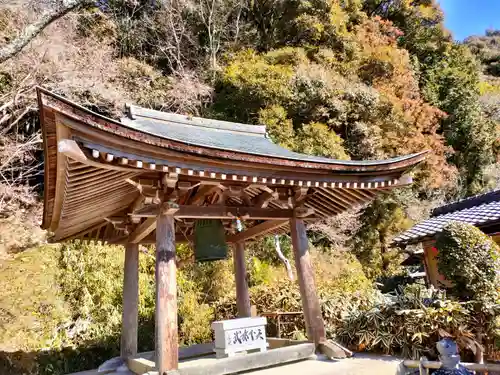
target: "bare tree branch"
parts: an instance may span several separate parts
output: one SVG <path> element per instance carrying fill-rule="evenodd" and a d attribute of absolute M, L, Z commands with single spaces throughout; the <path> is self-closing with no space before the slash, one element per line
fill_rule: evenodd
<path fill-rule="evenodd" d="M 286 268 L 288 276 L 291 281 L 294 281 L 294 277 L 292 269 L 289 261 L 284 255 L 281 250 L 280 244 L 279 237 L 278 235 L 275 235 L 275 248 L 279 258 L 284 264 Z"/>
<path fill-rule="evenodd" d="M 89 0 L 62 0 L 53 8 L 45 12 L 41 15 L 40 19 L 25 28 L 20 35 L 11 42 L 2 48 L 0 48 L 0 64 L 11 58 L 21 51 L 24 47 L 49 25 L 69 12 L 75 9 L 91 3 Z"/>

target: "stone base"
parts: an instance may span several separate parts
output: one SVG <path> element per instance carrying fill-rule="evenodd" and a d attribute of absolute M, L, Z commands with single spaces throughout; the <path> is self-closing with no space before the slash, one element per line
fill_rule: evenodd
<path fill-rule="evenodd" d="M 239 350 L 234 351 L 226 348 L 227 349 L 219 348 L 214 348 L 214 351 L 217 359 L 232 357 L 239 355 L 244 355 L 248 353 L 260 352 L 264 352 L 267 351 L 267 343 L 265 346 L 254 348 L 238 351 Z"/>

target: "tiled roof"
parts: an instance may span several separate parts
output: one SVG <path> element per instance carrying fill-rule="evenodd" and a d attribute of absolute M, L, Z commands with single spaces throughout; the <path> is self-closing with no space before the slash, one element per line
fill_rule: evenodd
<path fill-rule="evenodd" d="M 441 231 L 446 224 L 452 221 L 462 222 L 481 227 L 493 224 L 500 221 L 500 190 L 473 197 L 439 207 L 433 210 L 431 218 L 416 225 L 395 238 L 393 242 L 399 245 L 421 242 L 425 239 L 431 238 Z"/>
<path fill-rule="evenodd" d="M 496 190 L 488 193 L 478 195 L 467 198 L 445 205 L 436 208 L 432 211 L 431 216 L 433 217 L 460 210 L 473 207 L 478 206 L 484 203 L 489 203 L 495 201 L 500 201 L 500 190 Z"/>
<path fill-rule="evenodd" d="M 266 135 L 265 126 L 250 125 L 188 116 L 158 111 L 131 105 L 127 105 L 128 116 L 121 119 L 122 123 L 130 128 L 159 137 L 192 145 L 255 155 L 273 157 L 291 160 L 350 166 L 357 166 L 384 165 L 407 160 L 424 153 L 412 154 L 384 160 L 340 160 L 303 154 L 288 150 L 272 142 Z"/>

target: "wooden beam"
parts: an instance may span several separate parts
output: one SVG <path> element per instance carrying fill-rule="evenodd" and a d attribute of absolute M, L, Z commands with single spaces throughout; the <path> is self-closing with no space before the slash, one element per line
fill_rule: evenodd
<path fill-rule="evenodd" d="M 258 184 L 252 184 L 248 186 L 248 188 L 255 189 L 259 189 L 273 194 L 274 190 L 266 185 Z"/>
<path fill-rule="evenodd" d="M 172 370 L 178 369 L 178 357 L 177 296 L 176 273 L 175 234 L 174 216 L 161 214 L 160 212 L 157 219 L 156 239 L 156 302 L 155 325 L 155 337 L 156 365 L 160 375 Z"/>
<path fill-rule="evenodd" d="M 70 158 L 86 165 L 104 169 L 120 171 L 126 171 L 131 172 L 131 167 L 126 167 L 120 166 L 108 163 L 103 163 L 93 160 L 89 159 L 74 140 L 66 139 L 61 139 L 58 143 L 58 152 L 59 152 Z"/>
<path fill-rule="evenodd" d="M 296 217 L 300 218 L 304 218 L 313 215 L 315 211 L 314 208 L 302 207 L 302 206 L 294 209 L 294 213 Z"/>
<path fill-rule="evenodd" d="M 233 257 L 235 277 L 236 287 L 236 294 L 237 304 L 238 318 L 250 317 L 251 316 L 249 292 L 247 279 L 246 274 L 244 247 L 244 242 L 242 241 L 235 244 L 233 251 Z"/>
<path fill-rule="evenodd" d="M 139 257 L 138 244 L 129 243 L 125 247 L 124 279 L 123 288 L 123 303 L 122 326 L 120 351 L 121 357 L 125 360 L 129 357 L 133 356 L 137 354 L 138 324 L 138 309 L 139 297 L 138 299 Z"/>
<path fill-rule="evenodd" d="M 305 225 L 302 219 L 294 218 L 290 220 L 290 226 L 295 263 L 299 283 L 300 291 L 304 314 L 308 339 L 318 345 L 326 340 L 326 334 L 320 305 L 316 290 L 313 269 L 308 248 L 308 242 Z"/>
<path fill-rule="evenodd" d="M 364 202 L 359 200 L 359 199 L 347 193 L 341 189 L 333 189 L 331 195 L 335 196 L 336 198 L 339 197 L 343 198 L 343 201 L 347 204 L 352 208 L 355 208 L 364 204 Z"/>
<path fill-rule="evenodd" d="M 333 216 L 331 214 L 325 210 L 321 208 L 316 207 L 318 206 L 312 204 L 312 202 L 310 203 L 306 202 L 305 201 L 304 206 L 315 210 L 315 212 L 319 213 L 320 217 L 321 215 L 323 219 Z"/>
<path fill-rule="evenodd" d="M 291 209 L 279 209 L 259 208 L 243 206 L 216 206 L 218 205 L 208 206 L 179 205 L 177 211 L 173 215 L 177 218 L 189 218 L 196 219 L 200 218 L 205 219 L 228 219 L 236 217 L 244 217 L 256 220 L 273 220 L 288 219 L 293 217 L 294 211 Z M 159 211 L 159 205 L 150 205 L 132 213 L 129 213 L 129 215 L 140 217 L 155 217 Z"/>
<path fill-rule="evenodd" d="M 314 208 L 318 208 L 322 210 L 324 212 L 328 212 L 327 216 L 332 216 L 338 213 L 342 212 L 342 210 L 331 205 L 330 205 L 322 200 L 321 201 L 321 197 L 313 196 L 312 196 L 308 198 L 307 203 L 308 203 Z"/>
<path fill-rule="evenodd" d="M 58 143 L 58 152 L 74 160 L 84 163 L 86 164 L 87 158 L 83 152 L 75 141 L 70 139 L 61 139 Z"/>
<path fill-rule="evenodd" d="M 369 200 L 373 200 L 375 195 L 378 192 L 376 191 L 365 189 L 361 189 L 357 188 L 359 189 L 354 189 L 357 193 L 365 197 Z"/>
<path fill-rule="evenodd" d="M 175 239 L 176 243 L 190 243 L 194 241 L 194 236 L 191 235 L 187 236 L 177 233 Z M 111 240 L 107 243 L 118 245 L 124 245 L 129 243 L 129 237 L 123 235 Z M 141 240 L 138 244 L 144 244 L 142 245 L 150 244 L 156 244 L 156 233 L 153 232 Z"/>
<path fill-rule="evenodd" d="M 134 230 L 130 235 L 128 241 L 131 243 L 140 243 L 142 239 L 149 235 L 152 231 L 156 229 L 157 222 L 157 218 L 155 217 L 149 217 Z"/>
<path fill-rule="evenodd" d="M 242 186 L 238 185 L 239 186 L 230 185 L 227 190 L 226 189 L 223 193 L 224 198 L 223 199 L 224 203 L 227 198 L 233 198 L 233 197 L 241 199 L 241 201 L 245 203 L 245 205 L 250 206 L 251 204 L 251 200 L 247 193 L 246 193 L 244 189 L 246 187 Z"/>
<path fill-rule="evenodd" d="M 252 203 L 254 207 L 259 208 L 267 208 L 270 202 L 274 200 L 278 200 L 280 195 L 276 192 L 272 191 L 273 192 L 265 191 L 264 192 L 254 198 L 253 197 Z"/>
<path fill-rule="evenodd" d="M 180 203 L 185 204 L 189 199 L 189 197 L 192 191 L 190 190 L 193 188 L 193 184 L 191 182 L 185 181 L 179 181 L 177 185 L 178 193 L 177 202 Z"/>
<path fill-rule="evenodd" d="M 138 196 L 130 206 L 128 210 L 126 211 L 133 212 L 139 209 L 143 206 L 145 198 L 142 194 L 139 193 Z M 141 219 L 136 217 L 132 217 L 131 219 L 132 223 L 139 224 Z"/>
<path fill-rule="evenodd" d="M 114 225 L 124 223 L 127 219 L 127 217 L 125 216 L 109 216 L 111 217 L 106 217 L 105 220 Z"/>
<path fill-rule="evenodd" d="M 80 174 L 76 176 L 72 175 L 69 173 L 66 174 L 69 178 L 70 179 L 72 184 L 77 182 L 81 182 L 82 180 L 97 179 L 101 176 L 111 173 L 110 172 L 109 170 L 102 169 L 98 169 L 93 167 L 86 173 Z"/>
<path fill-rule="evenodd" d="M 175 188 L 176 185 L 178 180 L 178 174 L 176 173 L 170 172 L 163 175 L 162 182 L 163 185 L 169 188 Z"/>
<path fill-rule="evenodd" d="M 67 155 L 60 151 L 60 148 L 58 144 L 58 152 L 56 156 L 56 174 L 54 198 L 51 219 L 49 226 L 50 231 L 55 232 L 59 226 L 60 218 L 61 218 L 65 195 L 67 190 L 68 180 L 66 177 L 68 162 Z M 56 124 L 56 132 L 57 138 L 66 138 L 70 136 L 70 130 L 66 127 L 60 124 Z M 66 145 L 64 144 L 60 146 Z"/>
<path fill-rule="evenodd" d="M 307 187 L 296 187 L 294 190 L 294 195 L 293 199 L 294 203 L 294 206 L 297 206 L 306 199 L 309 188 Z"/>
<path fill-rule="evenodd" d="M 125 235 L 129 235 L 130 233 L 130 226 L 125 223 L 122 223 L 114 225 L 114 228 L 118 230 L 123 231 Z"/>
<path fill-rule="evenodd" d="M 336 207 L 340 208 L 342 210 L 347 210 L 350 206 L 337 199 L 331 195 L 324 192 L 319 188 L 315 191 L 315 197 L 319 197 L 323 200 L 332 204 Z"/>
<path fill-rule="evenodd" d="M 199 186 L 197 191 L 194 196 L 190 199 L 190 205 L 198 205 L 203 202 L 206 196 L 211 194 L 218 190 L 219 186 L 217 185 L 205 185 L 203 184 Z"/>
<path fill-rule="evenodd" d="M 159 188 L 148 186 L 142 186 L 141 189 L 141 193 L 144 197 L 144 204 L 157 204 L 161 203 L 160 195 L 160 191 Z"/>
<path fill-rule="evenodd" d="M 226 241 L 229 243 L 236 243 L 249 240 L 260 235 L 263 235 L 272 231 L 275 229 L 287 224 L 288 220 L 270 220 L 256 225 L 244 231 L 234 235 L 226 237 Z"/>
<path fill-rule="evenodd" d="M 367 198 L 364 194 L 360 194 L 359 190 L 355 189 L 346 189 L 342 188 L 337 190 L 340 191 L 350 196 L 361 204 L 372 200 L 374 196 L 368 197 Z"/>

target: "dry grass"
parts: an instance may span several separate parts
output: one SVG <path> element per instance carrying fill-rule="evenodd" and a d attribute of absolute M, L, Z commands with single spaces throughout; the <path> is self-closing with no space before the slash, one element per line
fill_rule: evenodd
<path fill-rule="evenodd" d="M 124 58 L 117 61 L 118 69 L 117 79 L 115 83 L 122 87 L 124 91 L 130 92 L 134 102 L 142 106 L 159 110 L 194 115 L 200 115 L 199 111 L 206 103 L 210 102 L 214 90 L 209 86 L 203 83 L 195 73 L 187 70 L 168 77 L 163 76 L 160 72 L 149 65 L 134 58 Z"/>
<path fill-rule="evenodd" d="M 41 220 L 41 204 L 37 203 L 25 208 L 21 206 L 10 203 L 6 203 L 4 206 L 18 207 L 14 212 L 9 209 L 2 211 L 0 218 L 0 266 L 1 260 L 9 258 L 9 254 L 14 254 L 31 247 L 38 246 L 45 242 L 46 232 L 40 228 Z M 19 197 L 23 199 L 30 196 L 29 193 L 20 192 Z M 11 194 L 15 189 L 8 188 Z M 0 189 L 3 187 L 0 184 Z"/>
<path fill-rule="evenodd" d="M 57 326 L 67 318 L 66 309 L 64 299 L 60 294 L 57 275 L 57 259 L 58 249 L 52 245 L 25 251 L 16 255 L 11 259 L 0 264 L 0 319 L 0 350 L 7 351 L 20 350 L 31 350 L 49 345 Z"/>

